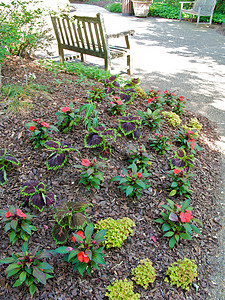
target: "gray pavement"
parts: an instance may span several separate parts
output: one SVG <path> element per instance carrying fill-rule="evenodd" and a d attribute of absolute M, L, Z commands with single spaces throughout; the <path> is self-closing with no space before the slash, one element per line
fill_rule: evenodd
<path fill-rule="evenodd" d="M 136 35 L 131 38 L 131 46 L 133 50 L 133 77 L 139 77 L 141 81 L 141 86 L 146 90 L 153 88 L 174 91 L 179 95 L 183 95 L 187 99 L 187 109 L 205 116 L 217 124 L 218 132 L 221 138 L 217 145 L 225 155 L 225 46 L 225 36 L 221 34 L 216 30 L 205 25 L 201 25 L 197 28 L 194 23 L 189 22 L 156 18 L 137 18 L 133 16 L 123 16 L 120 14 L 111 13 L 100 7 L 86 4 L 72 4 L 76 9 L 75 14 L 80 15 L 95 15 L 99 12 L 103 14 L 105 22 L 107 33 L 119 32 L 131 29 L 135 29 Z M 224 251 L 225 247 L 225 228 L 217 235 L 221 242 L 219 257 L 215 259 L 220 267 L 220 272 L 212 275 L 212 283 L 215 287 L 210 293 L 209 299 L 225 299 L 225 289 L 224 285 L 225 271 Z M 112 73 L 118 73 L 125 69 L 125 61 L 120 60 L 112 60 Z M 223 182 L 223 187 L 221 191 L 221 198 L 219 201 L 222 207 L 224 207 L 225 159 L 222 166 Z M 96 63 L 96 58 L 87 57 L 87 61 Z M 57 56 L 56 47 L 55 46 L 53 50 Z M 99 62 L 103 67 L 103 59 Z"/>

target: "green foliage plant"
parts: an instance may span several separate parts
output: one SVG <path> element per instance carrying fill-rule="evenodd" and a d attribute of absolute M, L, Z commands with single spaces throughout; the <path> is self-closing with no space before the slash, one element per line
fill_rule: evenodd
<path fill-rule="evenodd" d="M 118 219 L 116 220 L 110 217 L 109 218 L 100 220 L 101 221 L 96 222 L 95 227 L 95 229 L 100 230 L 107 230 L 105 236 L 105 241 L 103 242 L 103 246 L 104 244 L 107 250 L 108 249 L 112 247 L 121 247 L 123 242 L 127 239 L 129 235 L 133 235 L 133 231 L 132 227 L 136 226 L 135 225 L 135 224 L 131 219 L 127 217 L 123 217 L 122 219 Z"/>
<path fill-rule="evenodd" d="M 169 196 L 171 197 L 175 195 L 182 195 L 188 198 L 189 198 L 189 196 L 192 192 L 193 191 L 189 189 L 190 187 L 190 185 L 189 178 L 194 176 L 194 174 L 190 173 L 187 167 L 183 169 L 181 168 L 176 168 L 167 172 L 168 176 L 172 178 L 172 181 L 170 189 L 171 190 Z"/>
<path fill-rule="evenodd" d="M 188 130 L 187 126 L 182 128 L 179 128 L 178 132 L 177 130 L 177 136 L 175 136 L 175 142 L 178 142 L 180 145 L 180 147 L 191 151 L 191 152 L 195 154 L 195 150 L 202 150 L 196 141 L 196 140 L 198 136 L 198 132 L 196 129 Z"/>
<path fill-rule="evenodd" d="M 140 298 L 140 294 L 136 293 L 134 293 L 133 288 L 133 283 L 132 281 L 128 281 L 126 278 L 123 280 L 118 280 L 116 279 L 112 284 L 112 285 L 107 286 L 107 290 L 109 291 L 105 294 L 109 299 L 110 300 L 139 300 Z"/>
<path fill-rule="evenodd" d="M 191 260 L 187 258 L 185 258 L 182 260 L 180 259 L 173 263 L 168 268 L 166 275 L 165 281 L 168 282 L 172 285 L 176 285 L 177 287 L 181 287 L 182 289 L 189 290 L 189 287 L 194 281 L 197 276 L 197 266 L 194 260 Z"/>
<path fill-rule="evenodd" d="M 132 135 L 133 139 L 135 140 L 140 138 L 142 134 L 140 130 L 140 126 L 142 122 L 142 119 L 138 116 L 128 113 L 127 115 L 123 116 L 118 119 L 119 124 L 119 128 L 123 134 L 124 136 L 131 135 Z"/>
<path fill-rule="evenodd" d="M 138 169 L 144 170 L 148 168 L 147 167 L 151 165 L 151 160 L 150 162 L 151 157 L 150 156 L 147 152 L 145 147 L 143 144 L 140 146 L 136 147 L 133 145 L 132 145 L 128 147 L 127 152 L 130 158 L 129 157 L 129 161 L 131 164 L 134 163 L 137 165 Z"/>
<path fill-rule="evenodd" d="M 58 132 L 58 130 L 55 126 L 43 121 L 42 119 L 38 118 L 37 119 L 33 119 L 32 122 L 28 122 L 25 126 L 26 127 L 32 132 L 32 134 L 30 138 L 31 141 L 33 141 L 32 143 L 34 146 L 34 148 L 38 148 L 40 146 L 44 146 L 45 142 L 50 139 L 49 134 L 52 134 L 53 131 Z"/>
<path fill-rule="evenodd" d="M 185 106 L 186 101 L 185 103 L 184 98 L 183 96 L 180 96 L 176 98 L 176 101 L 173 107 L 172 106 L 172 111 L 177 114 L 180 115 L 184 113 L 184 110 L 183 110 Z"/>
<path fill-rule="evenodd" d="M 118 188 L 122 191 L 126 193 L 126 196 L 131 197 L 136 196 L 139 200 L 143 190 L 147 189 L 151 186 L 148 182 L 147 176 L 148 178 L 151 174 L 149 173 L 145 170 L 139 170 L 138 172 L 137 166 L 134 162 L 132 165 L 127 168 L 132 170 L 123 169 L 122 173 L 118 176 L 112 178 L 111 181 L 118 181 L 119 183 Z"/>
<path fill-rule="evenodd" d="M 99 88 L 94 86 L 93 85 L 92 90 L 88 91 L 88 97 L 87 101 L 90 102 L 94 101 L 98 102 L 102 102 L 105 99 L 106 95 L 102 88 Z"/>
<path fill-rule="evenodd" d="M 118 13 L 122 13 L 122 3 L 117 2 L 119 3 L 113 2 L 115 3 L 109 3 L 105 6 L 105 10 L 106 9 L 111 12 Z"/>
<path fill-rule="evenodd" d="M 115 96 L 116 97 L 113 97 L 109 103 L 110 105 L 109 111 L 113 114 L 111 115 L 124 115 L 126 109 L 126 105 L 123 99 L 122 101 L 119 97 Z"/>
<path fill-rule="evenodd" d="M 176 151 L 175 150 L 174 158 L 170 160 L 171 169 L 175 169 L 174 168 L 182 170 L 183 169 L 185 169 L 186 172 L 189 172 L 194 165 L 194 155 L 192 154 L 187 154 L 185 150 L 181 148 Z"/>
<path fill-rule="evenodd" d="M 152 262 L 148 259 L 144 259 L 146 260 L 140 260 L 140 263 L 136 268 L 132 269 L 132 275 L 134 275 L 134 277 L 132 278 L 136 283 L 140 285 L 145 289 L 147 289 L 149 285 L 149 284 L 154 282 L 156 278 L 156 272 L 153 266 L 152 267 Z"/>
<path fill-rule="evenodd" d="M 50 170 L 56 170 L 64 166 L 67 161 L 68 157 L 68 153 L 72 151 L 77 151 L 78 155 L 79 153 L 79 151 L 77 149 L 73 148 L 71 143 L 66 142 L 62 141 L 63 142 L 55 141 L 46 141 L 44 145 L 48 150 L 52 150 L 54 151 L 48 158 L 46 162 L 47 169 Z"/>
<path fill-rule="evenodd" d="M 138 110 L 137 113 L 142 119 L 143 120 L 142 122 L 143 124 L 148 126 L 151 130 L 153 130 L 160 127 L 160 123 L 162 120 L 160 116 L 161 109 L 157 109 L 153 111 L 149 108 L 147 108 L 147 112 L 143 112 Z"/>
<path fill-rule="evenodd" d="M 16 165 L 17 166 L 19 165 L 19 161 L 12 155 L 10 155 L 7 151 L 7 149 L 0 149 L 0 185 L 4 185 L 7 181 L 7 172 L 11 170 L 12 166 Z"/>
<path fill-rule="evenodd" d="M 149 138 L 150 142 L 149 146 L 155 150 L 159 155 L 163 155 L 164 154 L 168 151 L 170 150 L 170 145 L 168 143 L 169 138 L 166 136 L 164 136 L 158 132 L 154 133 L 155 138 Z"/>
<path fill-rule="evenodd" d="M 192 212 L 193 208 L 189 206 L 191 201 L 188 199 L 183 202 L 182 205 L 176 205 L 171 199 L 167 199 L 169 205 L 162 205 L 162 208 L 166 209 L 168 214 L 161 212 L 162 217 L 155 220 L 156 223 L 162 224 L 162 229 L 164 233 L 164 236 L 169 237 L 169 247 L 172 248 L 174 247 L 175 243 L 178 243 L 180 239 L 192 240 L 191 233 L 192 235 L 192 230 L 198 234 L 201 234 L 200 230 L 196 226 L 192 224 L 192 220 L 201 224 L 201 222 L 197 219 L 192 216 Z"/>
<path fill-rule="evenodd" d="M 7 278 L 12 276 L 17 279 L 13 285 L 13 287 L 17 287 L 23 284 L 29 287 L 29 291 L 32 297 L 37 290 L 36 285 L 39 283 L 46 284 L 47 279 L 52 278 L 51 272 L 54 273 L 52 266 L 48 263 L 42 260 L 45 258 L 51 258 L 52 256 L 49 252 L 41 250 L 38 251 L 38 248 L 28 252 L 28 243 L 24 242 L 22 246 L 22 252 L 14 253 L 11 254 L 12 257 L 8 257 L 6 258 L 0 259 L 0 264 L 9 264 L 5 271 Z"/>
<path fill-rule="evenodd" d="M 96 158 L 93 158 L 92 162 L 87 159 L 82 159 L 81 164 L 79 165 L 74 165 L 75 168 L 79 169 L 81 178 L 79 182 L 84 184 L 88 190 L 93 186 L 94 188 L 99 189 L 100 187 L 101 182 L 105 181 L 104 180 L 104 173 L 99 169 L 103 167 L 103 165 L 101 162 L 97 162 Z"/>
<path fill-rule="evenodd" d="M 69 233 L 73 230 L 83 229 L 89 222 L 86 212 L 87 207 L 91 205 L 89 204 L 91 203 L 81 200 L 75 202 L 71 201 L 64 202 L 56 209 L 56 213 L 54 214 L 54 218 L 56 222 L 57 223 L 53 226 L 52 233 L 53 238 L 56 244 L 62 244 L 66 243 L 68 239 Z"/>
<path fill-rule="evenodd" d="M 73 247 L 69 247 L 63 246 L 58 248 L 54 250 L 54 253 L 66 254 L 63 259 L 63 260 L 67 262 L 71 262 L 74 266 L 73 271 L 77 270 L 83 276 L 85 269 L 90 277 L 91 276 L 92 268 L 99 269 L 98 263 L 99 264 L 105 265 L 105 262 L 103 258 L 104 254 L 102 252 L 104 248 L 99 245 L 104 241 L 104 237 L 107 230 L 102 230 L 94 234 L 94 227 L 91 223 L 86 226 L 85 231 L 79 231 L 73 234 L 72 241 L 75 243 Z"/>
<path fill-rule="evenodd" d="M 169 124 L 170 126 L 174 127 L 178 127 L 180 125 L 181 121 L 180 117 L 176 113 L 169 111 L 163 111 L 162 114 L 165 118 Z"/>
<path fill-rule="evenodd" d="M 71 102 L 68 107 L 64 107 L 54 114 L 57 116 L 58 123 L 57 124 L 58 129 L 62 130 L 63 133 L 67 133 L 72 127 L 78 125 L 81 119 L 81 117 L 78 109 L 74 109 L 73 107 L 73 103 Z"/>
<path fill-rule="evenodd" d="M 163 95 L 164 103 L 167 105 L 172 107 L 173 106 L 176 104 L 176 94 L 174 92 L 170 92 L 167 90 L 165 90 Z"/>
<path fill-rule="evenodd" d="M 80 114 L 83 111 L 85 111 L 85 114 L 83 118 L 84 125 L 87 130 L 88 130 L 92 127 L 97 127 L 98 125 L 98 111 L 97 113 L 95 104 L 91 103 L 87 103 L 89 104 L 85 104 L 80 107 Z"/>
<path fill-rule="evenodd" d="M 23 239 L 24 241 L 28 241 L 30 235 L 32 235 L 32 231 L 36 231 L 37 230 L 35 226 L 31 225 L 31 221 L 33 217 L 35 217 L 36 216 L 26 213 L 25 215 L 20 209 L 13 207 L 15 206 L 10 206 L 8 211 L 6 210 L 0 210 L 0 216 L 3 217 L 3 222 L 5 222 L 5 228 L 4 226 L 5 232 L 9 232 L 10 243 L 11 241 L 12 245 L 18 240 L 16 239 Z"/>

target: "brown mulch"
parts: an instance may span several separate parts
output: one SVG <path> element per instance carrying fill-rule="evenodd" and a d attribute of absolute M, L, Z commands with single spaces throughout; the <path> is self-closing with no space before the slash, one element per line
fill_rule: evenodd
<path fill-rule="evenodd" d="M 105 299 L 106 287 L 116 279 L 132 278 L 131 271 L 138 263 L 140 259 L 149 258 L 152 262 L 157 272 L 157 278 L 153 285 L 146 290 L 134 284 L 135 292 L 139 292 L 142 299 L 165 299 L 172 300 L 195 299 L 207 299 L 208 289 L 212 284 L 209 279 L 209 274 L 213 273 L 213 265 L 209 263 L 210 257 L 215 256 L 218 248 L 218 241 L 215 236 L 220 227 L 217 218 L 217 190 L 219 186 L 221 157 L 214 147 L 209 148 L 208 144 L 213 144 L 217 138 L 214 125 L 207 118 L 185 111 L 181 121 L 186 122 L 192 117 L 196 116 L 203 125 L 199 140 L 202 150 L 196 152 L 193 172 L 195 176 L 191 181 L 191 188 L 193 192 L 190 198 L 194 216 L 202 221 L 203 226 L 198 226 L 203 234 L 194 236 L 192 241 L 183 241 L 171 250 L 168 245 L 168 238 L 162 236 L 161 227 L 153 221 L 159 216 L 161 210 L 160 205 L 165 204 L 168 197 L 167 188 L 172 184 L 165 171 L 170 170 L 170 161 L 177 146 L 171 143 L 171 150 L 165 155 L 158 155 L 148 147 L 148 138 L 154 136 L 147 126 L 142 126 L 142 136 L 137 142 L 127 137 L 119 137 L 112 145 L 112 157 L 104 164 L 105 181 L 98 190 L 92 189 L 88 191 L 83 185 L 79 185 L 79 172 L 72 166 L 80 163 L 82 158 L 92 159 L 99 152 L 84 147 L 84 137 L 87 133 L 82 123 L 66 134 L 54 133 L 54 139 L 71 142 L 81 152 L 80 157 L 75 153 L 70 153 L 67 165 L 57 171 L 48 171 L 45 165 L 45 161 L 49 154 L 45 149 L 33 149 L 29 139 L 31 133 L 23 126 L 34 118 L 43 118 L 45 122 L 57 123 L 55 112 L 72 101 L 76 109 L 86 103 L 87 91 L 91 89 L 87 84 L 79 85 L 75 84 L 77 76 L 61 73 L 55 77 L 31 60 L 25 59 L 24 63 L 28 73 L 36 73 L 35 83 L 44 85 L 51 89 L 51 93 L 38 93 L 29 98 L 32 108 L 22 114 L 4 114 L 7 104 L 3 96 L 0 97 L 0 149 L 5 148 L 20 161 L 20 166 L 9 173 L 7 183 L 0 188 L 0 209 L 5 209 L 10 205 L 22 206 L 23 199 L 20 193 L 20 186 L 26 181 L 35 179 L 50 185 L 57 197 L 57 204 L 64 200 L 71 200 L 84 199 L 90 201 L 94 206 L 87 210 L 91 220 L 95 222 L 103 218 L 111 217 L 115 218 L 130 217 L 136 224 L 133 236 L 129 237 L 120 248 L 105 250 L 106 265 L 94 271 L 92 277 L 85 274 L 82 278 L 77 272 L 72 273 L 72 266 L 62 260 L 59 254 L 50 261 L 54 268 L 54 277 L 48 281 L 46 286 L 38 284 L 38 293 L 34 294 L 34 299 L 72 299 L 81 300 L 93 299 L 98 300 Z M 133 200 L 124 196 L 117 187 L 116 183 L 109 183 L 110 178 L 119 174 L 122 168 L 128 167 L 126 151 L 129 144 L 139 145 L 144 143 L 152 157 L 152 164 L 149 168 L 151 188 L 148 193 L 144 192 L 140 200 Z M 164 281 L 167 268 L 172 262 L 185 257 L 194 259 L 198 266 L 198 276 L 195 287 L 191 286 L 188 292 L 170 285 Z M 38 245 L 42 249 L 55 249 L 56 246 L 51 235 L 51 231 L 54 224 L 53 211 L 47 207 L 41 214 L 27 206 L 23 211 L 38 215 L 34 222 L 38 229 L 31 237 L 29 243 L 30 250 Z M 13 279 L 6 279 L 4 272 L 6 266 L 0 265 L 0 299 L 30 299 L 29 290 L 25 287 L 12 288 Z M 24 72 L 18 56 L 6 61 L 2 68 L 3 84 L 24 84 Z M 8 236 L 4 232 L 4 224 L 0 223 L 1 244 L 1 258 L 8 256 L 13 252 L 20 251 L 22 244 L 21 240 L 11 247 Z M 95 103 L 99 114 L 99 122 L 105 124 L 109 128 L 117 128 L 116 116 L 109 116 L 107 103 Z M 127 110 L 133 113 L 138 109 L 145 110 L 146 106 L 144 100 L 137 98 Z M 160 131 L 172 140 L 176 134 L 176 130 L 168 126 L 164 121 Z M 154 234 L 156 242 L 151 239 Z M 68 242 L 68 246 L 72 246 L 72 242 Z"/>

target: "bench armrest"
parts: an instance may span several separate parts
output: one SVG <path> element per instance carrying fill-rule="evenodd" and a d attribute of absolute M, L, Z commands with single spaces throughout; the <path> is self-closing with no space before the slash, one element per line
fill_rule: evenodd
<path fill-rule="evenodd" d="M 136 33 L 135 32 L 134 30 L 129 30 L 131 31 L 126 31 L 115 34 L 107 34 L 107 38 L 119 38 L 125 36 L 130 36 L 128 35 L 132 36 Z"/>

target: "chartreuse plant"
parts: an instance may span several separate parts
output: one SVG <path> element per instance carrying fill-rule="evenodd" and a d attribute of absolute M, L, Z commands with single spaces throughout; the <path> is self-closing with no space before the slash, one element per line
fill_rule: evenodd
<path fill-rule="evenodd" d="M 140 127 L 142 120 L 139 116 L 136 116 L 132 114 L 129 113 L 125 116 L 123 116 L 118 119 L 119 125 L 118 125 L 120 130 L 121 130 L 125 137 L 126 136 L 131 134 L 133 138 L 135 140 L 141 137 L 142 134 L 140 130 Z"/>
<path fill-rule="evenodd" d="M 148 139 L 150 140 L 150 144 L 149 146 L 155 150 L 159 155 L 163 155 L 164 154 L 169 150 L 170 150 L 170 145 L 168 144 L 168 140 L 169 140 L 167 136 L 164 136 L 158 132 L 157 132 L 153 134 L 156 135 L 154 136 L 156 137 Z"/>
<path fill-rule="evenodd" d="M 180 117 L 176 113 L 169 111 L 163 111 L 162 114 L 165 118 L 169 124 L 170 126 L 174 127 L 178 127 L 180 125 L 181 121 Z"/>
<path fill-rule="evenodd" d="M 107 286 L 107 290 L 109 291 L 104 295 L 108 296 L 109 300 L 139 300 L 140 298 L 140 294 L 136 293 L 134 293 L 133 288 L 133 283 L 132 281 L 128 281 L 126 278 L 123 280 L 115 280 L 112 285 Z"/>
<path fill-rule="evenodd" d="M 125 217 L 121 219 L 116 220 L 110 217 L 109 218 L 98 221 L 95 225 L 95 229 L 100 230 L 107 230 L 105 236 L 105 240 L 102 245 L 105 245 L 107 249 L 113 247 L 121 247 L 123 242 L 127 239 L 129 235 L 133 235 L 133 231 L 132 227 L 136 226 L 134 222 L 129 218 Z"/>
<path fill-rule="evenodd" d="M 53 192 L 50 191 L 50 186 L 46 185 L 43 183 L 36 180 L 32 180 L 34 181 L 29 181 L 23 184 L 21 188 L 21 192 L 20 193 L 26 197 L 24 202 L 25 206 L 27 204 L 34 207 L 40 211 L 41 212 L 42 212 L 45 206 L 49 206 L 56 201 L 56 197 Z"/>
<path fill-rule="evenodd" d="M 67 262 L 71 262 L 74 266 L 73 271 L 77 270 L 83 276 L 85 269 L 91 277 L 92 268 L 99 269 L 98 264 L 106 264 L 103 258 L 104 254 L 102 252 L 104 248 L 99 245 L 105 240 L 104 237 L 107 230 L 102 230 L 94 234 L 94 228 L 93 224 L 88 224 L 85 229 L 85 231 L 79 231 L 73 235 L 72 239 L 74 243 L 74 247 L 69 247 L 63 246 L 56 249 L 53 251 L 56 253 L 66 254 L 63 259 Z"/>
<path fill-rule="evenodd" d="M 149 285 L 149 283 L 153 283 L 155 281 L 156 277 L 156 272 L 153 266 L 152 267 L 152 262 L 148 259 L 144 259 L 146 260 L 140 260 L 140 263 L 136 268 L 132 269 L 132 275 L 134 275 L 134 277 L 132 278 L 136 283 L 140 285 L 144 288 L 147 289 Z"/>
<path fill-rule="evenodd" d="M 144 170 L 149 166 L 151 165 L 150 158 L 151 160 L 151 156 L 147 153 L 145 146 L 143 145 L 136 147 L 132 145 L 128 147 L 127 152 L 130 158 L 129 161 L 131 164 L 134 163 L 137 165 L 138 169 L 140 169 Z"/>
<path fill-rule="evenodd" d="M 119 181 L 119 186 L 117 187 L 127 194 L 125 195 L 131 197 L 136 196 L 139 200 L 143 190 L 148 188 L 152 185 L 148 184 L 148 179 L 145 178 L 148 177 L 152 174 L 146 172 L 146 170 L 139 170 L 138 172 L 137 166 L 134 162 L 132 165 L 127 168 L 131 168 L 131 172 L 130 170 L 123 169 L 122 174 L 111 179 L 111 181 Z"/>
<path fill-rule="evenodd" d="M 95 157 L 92 161 L 90 161 L 87 159 L 82 159 L 81 164 L 82 165 L 74 165 L 75 168 L 81 169 L 82 170 L 78 170 L 82 173 L 80 174 L 81 178 L 79 182 L 80 183 L 82 183 L 87 187 L 88 191 L 91 187 L 92 186 L 97 189 L 101 188 L 100 187 L 101 182 L 105 181 L 104 180 L 104 174 L 101 170 L 100 172 L 100 167 L 103 167 L 103 164 L 99 162 L 98 163 Z"/>
<path fill-rule="evenodd" d="M 26 213 L 25 215 L 20 209 L 13 207 L 15 206 L 10 206 L 8 211 L 6 210 L 0 210 L 0 216 L 3 217 L 3 222 L 5 222 L 5 232 L 8 232 L 9 234 L 10 241 L 13 245 L 17 240 L 18 239 L 23 239 L 24 241 L 28 241 L 30 235 L 32 235 L 32 231 L 36 231 L 37 230 L 35 226 L 31 225 L 31 219 L 36 216 Z"/>
<path fill-rule="evenodd" d="M 63 133 L 67 133 L 72 127 L 76 125 L 80 122 L 81 118 L 79 111 L 79 109 L 74 109 L 72 101 L 68 106 L 62 108 L 57 112 L 54 114 L 57 116 L 57 120 L 58 120 L 57 126 Z"/>
<path fill-rule="evenodd" d="M 190 194 L 193 192 L 189 189 L 190 185 L 189 178 L 194 176 L 194 174 L 190 173 L 188 167 L 184 168 L 176 168 L 167 172 L 168 176 L 172 178 L 172 181 L 170 189 L 171 191 L 169 195 L 170 196 L 178 195 L 182 195 L 188 198 L 189 198 L 189 194 Z"/>
<path fill-rule="evenodd" d="M 29 291 L 32 297 L 37 290 L 36 285 L 39 283 L 46 284 L 47 279 L 52 278 L 53 269 L 51 265 L 43 260 L 45 258 L 51 258 L 52 256 L 49 252 L 41 250 L 39 252 L 37 248 L 32 251 L 28 251 L 28 243 L 24 242 L 22 246 L 22 252 L 14 253 L 11 254 L 11 257 L 4 258 L 0 260 L 0 264 L 9 264 L 5 271 L 7 278 L 13 276 L 16 280 L 13 287 L 17 287 L 23 284 L 29 287 Z"/>
<path fill-rule="evenodd" d="M 99 157 L 106 160 L 111 157 L 111 148 L 109 143 L 111 139 L 112 140 L 115 141 L 117 136 L 117 130 L 110 128 L 108 129 L 103 125 L 95 127 L 93 127 L 89 128 L 89 133 L 85 136 L 84 141 L 85 147 L 90 148 L 100 148 Z"/>
<path fill-rule="evenodd" d="M 44 144 L 46 141 L 50 139 L 49 134 L 52 134 L 53 131 L 58 132 L 58 130 L 55 126 L 43 121 L 43 120 L 39 118 L 37 119 L 33 119 L 32 122 L 25 124 L 25 128 L 26 126 L 32 133 L 30 140 L 33 141 L 34 148 L 38 148 L 40 146 L 44 146 Z"/>
<path fill-rule="evenodd" d="M 188 123 L 187 125 L 182 126 L 183 130 L 187 131 L 185 132 L 195 130 L 195 135 L 197 139 L 198 135 L 202 128 L 202 124 L 199 122 L 197 118 L 191 118 Z"/>
<path fill-rule="evenodd" d="M 189 206 L 190 200 L 188 199 L 183 202 L 182 205 L 176 205 L 171 199 L 167 199 L 169 205 L 162 205 L 162 207 L 168 211 L 167 213 L 161 212 L 162 217 L 155 220 L 158 223 L 162 224 L 162 229 L 164 233 L 164 236 L 169 237 L 169 248 L 173 248 L 176 242 L 177 244 L 181 238 L 184 239 L 190 240 L 192 239 L 191 235 L 193 230 L 196 234 L 201 234 L 200 230 L 196 226 L 190 223 L 193 221 L 197 222 L 201 224 L 201 222 L 197 219 L 192 216 L 192 212 L 193 208 Z"/>
<path fill-rule="evenodd" d="M 147 94 L 144 90 L 144 89 L 139 86 L 136 86 L 135 89 L 136 92 L 139 97 L 143 99 L 147 99 L 148 95 Z"/>
<path fill-rule="evenodd" d="M 12 166 L 14 165 L 18 166 L 19 164 L 19 162 L 14 156 L 7 153 L 7 149 L 0 149 L 0 185 L 4 185 L 6 183 L 7 179 L 7 174 L 6 172 L 11 170 Z"/>
<path fill-rule="evenodd" d="M 159 127 L 160 127 L 160 123 L 162 120 L 160 116 L 161 109 L 157 109 L 153 111 L 148 108 L 147 107 L 147 112 L 137 111 L 138 115 L 142 118 L 143 122 L 143 124 L 148 126 L 151 130 L 153 130 Z"/>
<path fill-rule="evenodd" d="M 174 158 L 170 160 L 171 169 L 176 169 L 174 168 L 181 170 L 185 169 L 186 172 L 189 172 L 194 165 L 194 155 L 192 154 L 187 154 L 185 150 L 181 148 L 176 151 L 175 150 Z"/>
<path fill-rule="evenodd" d="M 62 141 L 63 142 L 55 141 L 46 141 L 44 145 L 48 150 L 52 150 L 54 151 L 48 158 L 46 162 L 47 169 L 50 170 L 56 170 L 62 167 L 67 162 L 68 154 L 71 151 L 77 151 L 78 155 L 79 153 L 79 151 L 77 149 L 73 148 L 71 143 L 66 142 Z"/>
<path fill-rule="evenodd" d="M 90 206 L 90 203 L 82 200 L 74 202 L 73 201 L 69 201 L 65 202 L 58 207 L 54 216 L 56 223 L 53 227 L 52 232 L 53 239 L 54 239 L 56 244 L 63 244 L 67 242 L 69 233 L 73 230 L 81 229 L 85 227 L 89 221 L 86 212 L 87 207 Z"/>
<path fill-rule="evenodd" d="M 165 281 L 168 282 L 172 285 L 176 285 L 177 287 L 181 287 L 182 289 L 189 290 L 189 287 L 194 281 L 197 276 L 197 266 L 194 260 L 191 260 L 187 258 L 185 258 L 182 260 L 180 259 L 173 263 L 168 268 L 166 275 Z"/>

